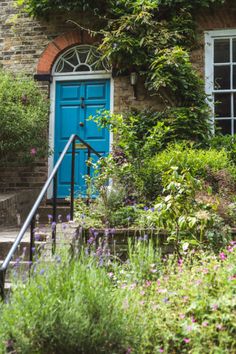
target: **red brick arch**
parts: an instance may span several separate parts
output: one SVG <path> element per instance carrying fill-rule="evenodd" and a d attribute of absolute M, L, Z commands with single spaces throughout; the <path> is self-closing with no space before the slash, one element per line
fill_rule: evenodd
<path fill-rule="evenodd" d="M 42 54 L 39 60 L 37 67 L 37 74 L 51 74 L 52 69 L 53 65 L 58 57 L 67 49 L 75 45 L 82 44 L 94 44 L 99 39 L 89 36 L 86 32 L 82 34 L 78 31 L 73 31 L 66 33 L 57 37 L 51 42 L 48 45 Z"/>

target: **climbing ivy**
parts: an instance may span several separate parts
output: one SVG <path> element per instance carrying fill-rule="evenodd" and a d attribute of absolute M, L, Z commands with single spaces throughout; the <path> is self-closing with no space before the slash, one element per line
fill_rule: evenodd
<path fill-rule="evenodd" d="M 72 0 L 68 1 L 58 0 L 17 0 L 19 5 L 24 5 L 26 10 L 33 16 L 41 16 L 51 11 L 58 10 L 69 11 L 74 10 L 92 12 L 101 22 L 101 29 L 97 32 L 93 28 L 84 29 L 78 21 L 78 26 L 89 32 L 93 35 L 99 32 L 102 37 L 100 48 L 103 58 L 108 59 L 117 73 L 137 71 L 144 76 L 147 89 L 153 94 L 161 96 L 166 104 L 166 111 L 175 108 L 181 108 L 178 112 L 185 112 L 185 116 L 190 118 L 194 115 L 196 124 L 195 128 L 204 129 L 199 135 L 206 136 L 210 135 L 209 114 L 203 82 L 199 75 L 194 69 L 191 63 L 189 54 L 192 49 L 197 46 L 198 40 L 196 30 L 195 16 L 199 9 L 223 4 L 226 0 L 113 0 Z M 190 126 L 187 118 L 185 124 Z M 180 119 L 182 125 L 182 113 Z"/>

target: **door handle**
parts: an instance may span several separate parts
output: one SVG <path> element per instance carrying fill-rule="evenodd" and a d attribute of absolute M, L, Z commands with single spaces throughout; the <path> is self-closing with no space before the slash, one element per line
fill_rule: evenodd
<path fill-rule="evenodd" d="M 81 102 L 81 108 L 84 109 L 85 107 L 85 102 L 84 104 L 85 98 L 83 97 L 80 98 Z"/>
<path fill-rule="evenodd" d="M 80 127 L 83 127 L 85 125 L 83 124 L 85 123 L 81 122 L 79 123 Z"/>

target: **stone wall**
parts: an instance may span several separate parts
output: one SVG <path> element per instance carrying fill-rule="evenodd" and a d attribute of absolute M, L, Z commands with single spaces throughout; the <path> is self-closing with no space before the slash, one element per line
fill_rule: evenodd
<path fill-rule="evenodd" d="M 83 14 L 68 14 L 66 17 L 62 14 L 57 14 L 49 19 L 43 19 L 39 21 L 31 18 L 26 14 L 19 14 L 19 10 L 15 6 L 15 0 L 0 0 L 0 64 L 4 70 L 8 70 L 14 72 L 23 72 L 30 75 L 35 74 L 39 60 L 46 47 L 56 38 L 61 35 L 73 31 L 80 31 L 76 26 L 68 21 L 68 19 L 79 20 L 85 27 L 89 27 L 90 18 Z M 197 69 L 203 74 L 204 72 L 204 40 L 203 31 L 208 29 L 231 28 L 236 28 L 236 13 L 234 1 L 230 1 L 223 9 L 212 11 L 205 11 L 197 14 L 197 19 L 199 35 L 200 39 L 199 46 L 192 54 L 192 60 Z M 144 87 L 143 82 L 140 77 L 137 92 L 137 99 L 134 98 L 133 89 L 129 81 L 129 77 L 116 77 L 114 80 L 114 112 L 121 112 L 133 107 L 139 108 L 150 107 L 157 109 L 162 108 L 163 102 L 159 96 L 150 96 Z M 8 190 L 26 188 L 38 188 L 45 180 L 47 176 L 47 163 L 46 161 L 38 166 L 24 167 L 9 169 L 0 168 L 0 190 Z M 83 38 L 83 32 L 79 33 Z"/>

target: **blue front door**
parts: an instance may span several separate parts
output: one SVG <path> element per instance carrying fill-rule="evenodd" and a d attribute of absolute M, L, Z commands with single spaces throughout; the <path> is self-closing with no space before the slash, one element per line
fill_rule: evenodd
<path fill-rule="evenodd" d="M 87 120 L 88 117 L 96 115 L 97 111 L 105 109 L 110 110 L 110 80 L 90 80 L 88 81 L 73 81 L 57 82 L 56 87 L 56 104 L 55 127 L 55 138 L 54 161 L 55 163 L 67 142 L 71 134 L 76 134 L 92 146 L 98 152 L 103 155 L 109 152 L 109 130 L 97 127 L 96 123 L 91 120 Z M 87 170 L 86 162 L 87 158 L 87 150 L 80 150 L 76 150 L 75 166 L 75 190 L 77 195 L 86 196 L 86 191 L 85 177 Z M 58 176 L 58 198 L 64 198 L 70 195 L 71 164 L 71 149 L 63 161 Z M 92 158 L 94 158 L 92 153 Z"/>

